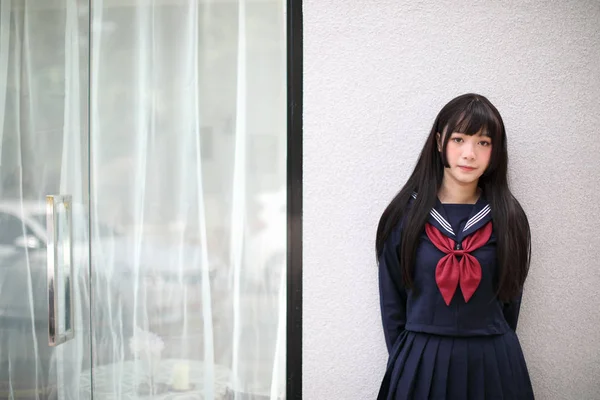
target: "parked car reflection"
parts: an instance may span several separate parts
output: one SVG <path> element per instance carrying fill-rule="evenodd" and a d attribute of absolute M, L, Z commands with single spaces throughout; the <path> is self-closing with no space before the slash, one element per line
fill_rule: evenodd
<path fill-rule="evenodd" d="M 3 306 L 0 310 L 0 339 L 0 384 L 9 386 L 18 392 L 44 396 L 53 390 L 56 379 L 51 376 L 56 370 L 53 361 L 54 350 L 48 344 L 48 307 L 46 246 L 47 240 L 45 207 L 43 202 L 3 201 L 0 205 L 0 302 Z M 89 291 L 85 283 L 85 277 L 88 273 L 88 257 L 89 251 L 87 247 L 85 225 L 82 225 L 82 213 L 74 209 L 73 218 L 73 264 L 75 275 L 75 292 L 82 303 L 89 304 Z M 89 326 L 89 313 L 82 313 L 81 309 L 76 311 L 75 331 L 80 336 Z M 86 359 L 89 366 L 89 352 L 78 351 L 81 359 Z M 37 360 L 37 369 L 31 368 L 32 360 Z M 70 278 L 61 274 L 58 278 L 63 280 Z M 70 344 L 63 348 L 67 351 L 72 350 Z M 68 367 L 77 370 L 77 366 L 70 365 Z"/>
<path fill-rule="evenodd" d="M 211 278 L 219 265 L 219 261 L 211 260 L 203 271 L 202 247 L 183 243 L 177 244 L 157 236 L 121 234 L 107 226 L 93 222 L 92 268 L 93 276 L 91 281 L 93 296 L 89 294 L 89 246 L 88 217 L 81 207 L 73 209 L 73 261 L 77 296 L 76 307 L 82 307 L 76 315 L 75 326 L 87 335 L 90 325 L 88 309 L 92 306 L 94 354 L 96 365 L 114 359 L 115 353 L 123 353 L 124 344 L 138 325 L 146 328 L 171 326 L 182 321 L 185 313 L 197 313 L 200 308 L 202 290 L 201 283 L 205 277 Z M 16 377 L 25 380 L 23 387 L 34 385 L 36 373 L 44 375 L 38 387 L 50 379 L 46 374 L 51 368 L 52 349 L 48 345 L 47 272 L 46 246 L 47 240 L 45 204 L 41 202 L 5 202 L 0 203 L 0 301 L 3 306 L 0 310 L 0 327 L 2 334 L 0 361 L 0 382 L 8 382 L 10 370 L 12 385 L 16 384 Z M 30 370 L 31 360 L 36 358 L 35 350 L 41 366 L 38 372 Z M 31 331 L 31 325 L 35 325 L 35 336 L 23 334 Z M 4 351 L 12 347 L 22 349 L 17 351 Z M 24 371 L 19 370 L 21 363 Z"/>
<path fill-rule="evenodd" d="M 73 258 L 76 301 L 75 325 L 82 338 L 81 365 L 89 365 L 89 347 L 93 347 L 94 366 L 131 358 L 126 343 L 138 326 L 164 337 L 179 353 L 174 355 L 200 359 L 202 346 L 192 346 L 182 340 L 202 342 L 203 301 L 210 297 L 214 327 L 216 360 L 226 361 L 230 342 L 224 339 L 231 334 L 231 286 L 218 278 L 221 271 L 230 276 L 232 269 L 214 249 L 205 254 L 200 241 L 189 241 L 185 235 L 175 235 L 171 232 L 144 233 L 143 226 L 123 233 L 92 219 L 91 269 L 89 265 L 90 256 L 89 219 L 82 206 L 73 208 Z M 54 350 L 48 346 L 47 275 L 46 244 L 47 240 L 45 203 L 41 202 L 0 202 L 0 302 L 4 305 L 0 311 L 0 383 L 11 381 L 11 385 L 25 389 L 50 387 Z M 286 241 L 286 191 L 281 191 L 256 196 L 257 208 L 251 212 L 256 217 L 245 238 L 241 281 L 244 286 L 240 290 L 244 330 L 264 324 L 271 325 L 277 322 L 270 317 L 276 309 L 269 299 L 273 300 L 272 292 L 281 289 L 281 276 L 285 273 Z M 265 353 L 260 356 L 249 351 L 247 355 L 257 368 L 260 357 L 266 366 L 273 355 Z M 266 330 L 261 340 L 274 341 L 274 329 Z M 31 370 L 31 360 L 38 358 L 38 371 Z M 93 315 L 92 331 L 90 335 L 89 307 Z M 184 330 L 197 332 L 191 339 Z M 183 348 L 196 349 L 180 355 Z M 256 341 L 246 334 L 243 341 Z M 209 293 L 203 284 L 209 278 Z M 69 365 L 76 373 L 78 365 Z"/>

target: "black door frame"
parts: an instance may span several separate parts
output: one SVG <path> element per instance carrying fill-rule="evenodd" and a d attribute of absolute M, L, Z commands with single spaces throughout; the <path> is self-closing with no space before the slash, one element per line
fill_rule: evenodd
<path fill-rule="evenodd" d="M 302 0 L 287 0 L 287 107 L 287 241 L 287 309 L 286 400 L 302 399 L 302 206 L 303 152 L 302 141 L 303 125 L 302 121 L 303 107 L 303 30 Z"/>

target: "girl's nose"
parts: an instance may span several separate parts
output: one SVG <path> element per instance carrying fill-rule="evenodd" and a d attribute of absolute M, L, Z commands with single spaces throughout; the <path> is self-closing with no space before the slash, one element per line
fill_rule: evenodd
<path fill-rule="evenodd" d="M 464 148 L 463 155 L 464 158 L 471 159 L 475 158 L 475 154 L 473 146 L 470 144 L 466 144 Z"/>

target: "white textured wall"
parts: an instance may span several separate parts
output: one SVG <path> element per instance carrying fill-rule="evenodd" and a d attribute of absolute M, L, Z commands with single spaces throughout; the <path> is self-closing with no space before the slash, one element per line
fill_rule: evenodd
<path fill-rule="evenodd" d="M 596 0 L 546 2 L 517 0 L 494 2 L 388 0 L 382 1 L 304 0 L 304 293 L 303 398 L 309 400 L 374 399 L 384 370 L 386 354 L 380 323 L 374 254 L 374 236 L 379 214 L 407 178 L 438 110 L 450 99 L 469 90 L 486 95 L 502 113 L 508 132 L 512 188 L 528 213 L 532 227 L 534 251 L 518 333 L 522 343 L 538 399 L 600 399 L 600 164 L 600 3 Z"/>

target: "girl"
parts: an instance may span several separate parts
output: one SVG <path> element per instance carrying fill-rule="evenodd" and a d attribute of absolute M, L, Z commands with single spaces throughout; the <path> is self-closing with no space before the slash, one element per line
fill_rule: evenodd
<path fill-rule="evenodd" d="M 456 400 L 507 399 L 534 399 L 533 392 L 527 368 L 516 333 L 522 290 L 530 263 L 530 228 L 524 211 L 509 189 L 507 181 L 507 148 L 505 128 L 500 114 L 487 98 L 476 94 L 465 94 L 450 101 L 439 113 L 410 178 L 383 213 L 378 226 L 376 244 L 379 268 L 380 303 L 385 338 L 389 354 L 387 368 L 379 393 L 378 399 L 443 399 Z"/>

